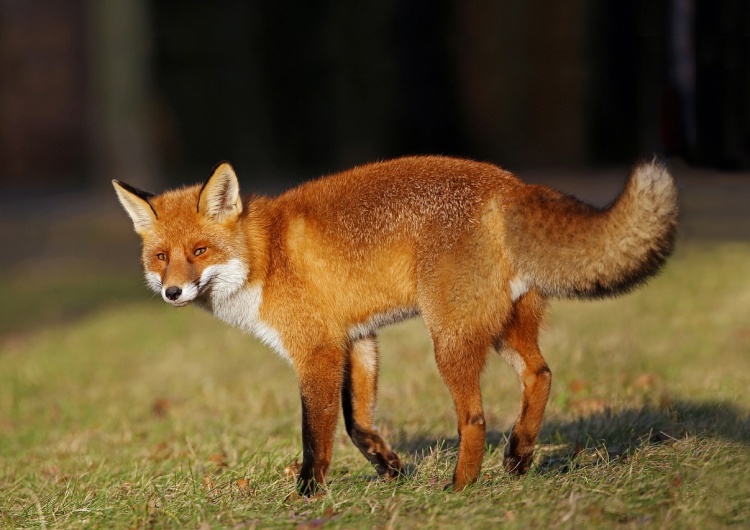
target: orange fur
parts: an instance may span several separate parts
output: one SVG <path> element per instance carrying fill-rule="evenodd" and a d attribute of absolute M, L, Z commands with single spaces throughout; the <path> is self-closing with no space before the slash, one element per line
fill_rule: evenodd
<path fill-rule="evenodd" d="M 303 459 L 297 488 L 308 495 L 323 483 L 330 464 L 339 400 L 343 403 L 346 428 L 356 446 L 383 476 L 394 477 L 402 471 L 401 461 L 374 429 L 373 418 L 377 389 L 377 346 L 374 333 L 380 327 L 421 313 L 433 339 L 438 368 L 454 399 L 461 444 L 452 485 L 458 490 L 478 479 L 484 448 L 485 425 L 479 381 L 489 349 L 499 350 L 517 371 L 523 390 L 521 409 L 506 448 L 506 469 L 521 474 L 529 468 L 549 392 L 550 373 L 536 342 L 547 296 L 601 296 L 626 291 L 656 272 L 672 249 L 677 213 L 675 186 L 665 168 L 652 163 L 635 169 L 624 192 L 610 207 L 599 210 L 549 188 L 526 185 L 508 172 L 489 164 L 439 157 L 411 157 L 363 166 L 301 185 L 276 198 L 252 197 L 242 202 L 235 174 L 228 162 L 218 165 L 205 184 L 153 195 L 115 181 L 115 191 L 143 240 L 143 262 L 149 284 L 174 306 L 194 302 L 225 321 L 257 335 L 290 361 L 299 378 L 303 415 Z"/>

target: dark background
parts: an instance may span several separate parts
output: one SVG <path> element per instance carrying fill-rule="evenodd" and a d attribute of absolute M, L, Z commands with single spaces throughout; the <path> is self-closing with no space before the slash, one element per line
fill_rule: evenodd
<path fill-rule="evenodd" d="M 157 0 L 0 0 L 0 192 L 13 195 L 73 189 L 102 189 L 115 177 L 156 191 L 167 185 L 202 180 L 218 160 L 231 160 L 243 181 L 268 189 L 363 162 L 409 154 L 438 153 L 489 160 L 511 169 L 626 166 L 645 156 L 677 157 L 694 166 L 732 170 L 750 168 L 750 2 L 743 0 L 574 0 L 472 1 L 450 0 L 307 1 Z"/>

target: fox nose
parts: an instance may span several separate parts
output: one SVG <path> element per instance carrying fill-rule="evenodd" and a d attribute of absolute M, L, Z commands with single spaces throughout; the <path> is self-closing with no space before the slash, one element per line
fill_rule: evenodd
<path fill-rule="evenodd" d="M 165 290 L 165 294 L 168 299 L 172 301 L 178 300 L 176 299 L 179 298 L 182 293 L 182 289 L 176 286 L 170 286 Z"/>

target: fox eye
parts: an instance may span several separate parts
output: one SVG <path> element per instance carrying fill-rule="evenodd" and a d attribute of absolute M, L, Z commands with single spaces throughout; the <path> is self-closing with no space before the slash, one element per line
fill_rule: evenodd
<path fill-rule="evenodd" d="M 196 249 L 195 249 L 193 253 L 194 253 L 194 256 L 199 256 L 206 252 L 207 248 L 208 247 L 201 247 Z"/>
<path fill-rule="evenodd" d="M 157 253 L 156 256 L 159 260 L 163 261 L 167 261 L 167 256 L 165 253 L 161 252 L 162 253 Z"/>

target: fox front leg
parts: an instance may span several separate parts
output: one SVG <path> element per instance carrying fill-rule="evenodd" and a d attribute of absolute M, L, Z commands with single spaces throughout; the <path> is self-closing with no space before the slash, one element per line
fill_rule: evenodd
<path fill-rule="evenodd" d="M 302 427 L 303 459 L 297 482 L 297 490 L 301 495 L 310 496 L 317 494 L 325 483 L 325 477 L 331 461 L 336 427 L 338 416 L 344 366 L 344 352 L 336 348 L 320 348 L 303 363 L 298 363 L 297 368 L 299 379 L 302 407 Z"/>

